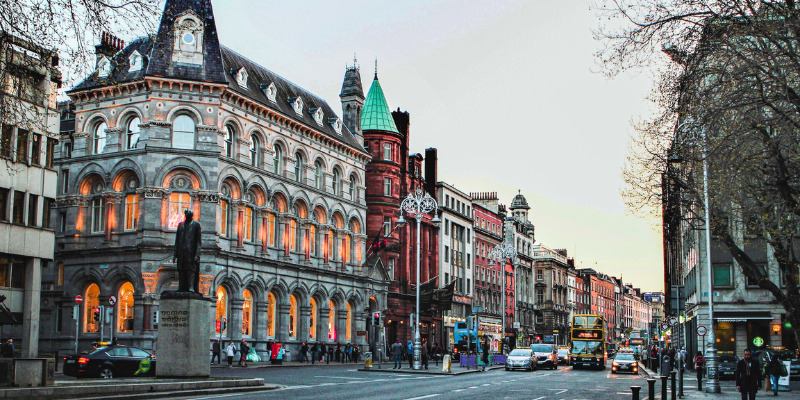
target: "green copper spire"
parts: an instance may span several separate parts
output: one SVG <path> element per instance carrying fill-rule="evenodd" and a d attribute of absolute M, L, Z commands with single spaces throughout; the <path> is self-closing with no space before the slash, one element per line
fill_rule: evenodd
<path fill-rule="evenodd" d="M 363 107 L 361 118 L 361 127 L 362 131 L 373 130 L 378 130 L 399 133 L 392 117 L 382 89 L 376 74 L 369 91 Z"/>

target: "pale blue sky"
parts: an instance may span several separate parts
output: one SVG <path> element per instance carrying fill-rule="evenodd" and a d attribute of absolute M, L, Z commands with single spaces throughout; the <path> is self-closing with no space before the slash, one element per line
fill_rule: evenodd
<path fill-rule="evenodd" d="M 620 276 L 645 290 L 661 290 L 663 283 L 661 235 L 658 220 L 626 215 L 620 194 L 621 172 L 632 130 L 630 121 L 648 116 L 653 107 L 647 99 L 652 86 L 652 77 L 645 73 L 608 78 L 599 73 L 594 53 L 600 45 L 593 40 L 591 30 L 597 27 L 597 17 L 586 0 L 497 1 L 313 1 L 213 0 L 220 42 L 327 100 L 334 109 L 341 110 L 338 97 L 346 65 L 352 64 L 354 52 L 358 56 L 365 92 L 371 83 L 377 56 L 379 77 L 390 107 L 411 112 L 411 152 L 423 152 L 426 147 L 439 148 L 439 178 L 465 191 L 498 191 L 502 202 L 508 205 L 519 188 L 528 199 L 538 242 L 553 248 L 566 248 L 577 264 Z"/>

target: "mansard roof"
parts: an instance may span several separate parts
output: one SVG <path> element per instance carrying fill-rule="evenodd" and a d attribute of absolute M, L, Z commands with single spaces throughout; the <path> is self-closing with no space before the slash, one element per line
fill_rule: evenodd
<path fill-rule="evenodd" d="M 399 133 L 392 116 L 382 89 L 376 74 L 365 101 L 361 117 L 361 127 L 362 131 L 375 130 Z"/>

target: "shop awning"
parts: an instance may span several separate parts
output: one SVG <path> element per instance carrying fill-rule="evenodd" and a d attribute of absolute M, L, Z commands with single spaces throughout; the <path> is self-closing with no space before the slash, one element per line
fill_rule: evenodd
<path fill-rule="evenodd" d="M 729 322 L 745 322 L 749 320 L 771 320 L 773 319 L 770 311 L 714 311 L 714 319 L 718 321 Z"/>

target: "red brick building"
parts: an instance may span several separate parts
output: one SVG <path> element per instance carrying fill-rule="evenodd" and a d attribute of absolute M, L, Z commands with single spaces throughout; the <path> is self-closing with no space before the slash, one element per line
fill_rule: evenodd
<path fill-rule="evenodd" d="M 480 193 L 471 193 L 473 213 L 473 227 L 475 234 L 474 244 L 475 270 L 474 274 L 475 292 L 473 305 L 482 306 L 482 312 L 478 314 L 480 318 L 481 331 L 492 338 L 491 347 L 492 351 L 497 351 L 503 334 L 502 329 L 501 311 L 502 307 L 502 293 L 501 288 L 503 272 L 503 265 L 494 260 L 491 254 L 492 250 L 502 242 L 502 226 L 503 216 L 500 212 L 501 207 L 498 202 L 497 192 L 482 192 Z M 513 319 L 513 302 L 508 302 L 512 305 L 506 310 L 507 318 L 507 327 L 511 327 Z M 511 279 L 507 292 L 514 293 L 513 279 Z M 508 268 L 512 267 L 509 263 Z"/>
<path fill-rule="evenodd" d="M 608 341 L 613 341 L 615 334 L 616 309 L 615 290 L 615 285 L 612 278 L 604 274 L 599 273 L 592 269 L 583 269 L 579 271 L 579 275 L 584 281 L 589 283 L 590 302 L 590 314 L 596 314 L 603 315 L 606 323 L 606 336 Z"/>

